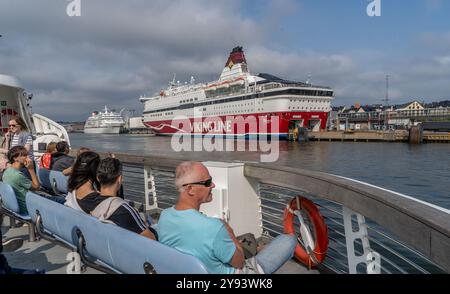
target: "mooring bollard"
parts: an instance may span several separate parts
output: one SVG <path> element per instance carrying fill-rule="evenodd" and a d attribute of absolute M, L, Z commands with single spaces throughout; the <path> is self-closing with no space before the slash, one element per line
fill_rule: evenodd
<path fill-rule="evenodd" d="M 422 125 L 420 124 L 416 126 L 412 126 L 409 131 L 409 144 L 419 144 L 423 143 L 423 134 Z"/>

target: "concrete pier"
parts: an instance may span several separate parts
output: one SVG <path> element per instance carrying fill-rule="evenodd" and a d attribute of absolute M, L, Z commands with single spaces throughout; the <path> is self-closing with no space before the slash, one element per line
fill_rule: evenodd
<path fill-rule="evenodd" d="M 309 133 L 309 140 L 316 141 L 338 141 L 345 142 L 343 141 L 358 142 L 409 142 L 409 132 L 406 130 L 396 130 L 394 131 L 337 131 L 319 132 Z M 450 143 L 450 133 L 445 133 L 423 132 L 423 140 L 420 142 L 427 143 Z"/>
<path fill-rule="evenodd" d="M 337 141 L 368 142 L 408 142 L 408 132 L 402 130 L 400 131 L 338 131 L 318 132 L 309 134 L 309 139 L 315 141 Z"/>

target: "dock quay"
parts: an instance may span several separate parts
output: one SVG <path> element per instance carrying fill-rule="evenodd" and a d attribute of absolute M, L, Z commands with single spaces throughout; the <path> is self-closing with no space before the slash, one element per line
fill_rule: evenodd
<path fill-rule="evenodd" d="M 144 135 L 155 136 L 155 135 L 150 129 L 146 128 L 131 128 L 127 129 L 124 129 L 123 133 L 128 134 L 140 134 Z"/>
<path fill-rule="evenodd" d="M 394 131 L 337 131 L 315 132 L 307 134 L 310 141 L 327 141 L 356 142 L 409 142 L 409 132 L 406 130 L 396 130 Z M 423 132 L 423 143 L 450 143 L 450 133 Z"/>

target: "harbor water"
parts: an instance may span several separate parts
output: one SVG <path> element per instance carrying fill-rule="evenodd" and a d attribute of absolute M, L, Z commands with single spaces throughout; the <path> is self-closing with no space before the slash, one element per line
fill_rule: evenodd
<path fill-rule="evenodd" d="M 449 188 L 450 178 L 450 146 L 446 144 L 433 144 L 411 145 L 400 143 L 391 143 L 317 142 L 309 142 L 303 143 L 279 141 L 279 160 L 274 164 L 324 172 L 359 180 L 405 194 L 410 196 L 445 208 L 450 209 L 450 192 Z M 261 152 L 240 151 L 228 152 L 213 151 L 181 152 L 174 152 L 171 146 L 172 137 L 166 137 L 142 135 L 94 135 L 75 133 L 70 134 L 72 148 L 87 147 L 92 148 L 97 151 L 159 156 L 202 161 L 240 161 L 259 162 Z"/>

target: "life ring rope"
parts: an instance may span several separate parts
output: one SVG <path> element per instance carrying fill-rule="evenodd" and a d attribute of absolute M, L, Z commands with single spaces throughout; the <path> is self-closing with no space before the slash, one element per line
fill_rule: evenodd
<path fill-rule="evenodd" d="M 296 235 L 294 220 L 296 216 L 300 222 L 300 233 L 297 238 L 298 243 L 294 253 L 295 256 L 299 261 L 308 266 L 309 269 L 322 263 L 325 259 L 328 246 L 328 232 L 327 227 L 323 218 L 320 214 L 319 210 L 315 204 L 310 200 L 301 196 L 297 196 L 290 201 L 286 206 L 284 217 L 284 232 L 292 235 Z M 302 223 L 306 226 L 304 219 L 301 214 L 302 211 L 307 214 L 314 227 L 315 238 L 314 239 L 308 227 L 307 229 L 301 229 Z M 302 239 L 306 237 L 306 241 Z"/>

